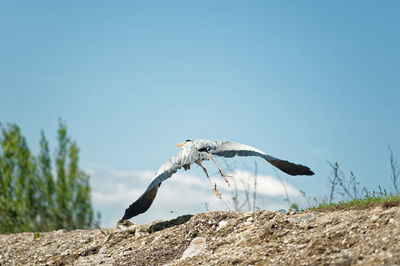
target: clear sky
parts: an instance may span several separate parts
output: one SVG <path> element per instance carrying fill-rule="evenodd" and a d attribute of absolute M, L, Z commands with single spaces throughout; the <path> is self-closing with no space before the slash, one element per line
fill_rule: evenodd
<path fill-rule="evenodd" d="M 353 171 L 363 186 L 376 190 L 379 185 L 390 190 L 390 173 L 387 144 L 400 158 L 400 48 L 400 1 L 119 1 L 0 1 L 0 123 L 16 122 L 22 129 L 32 150 L 37 153 L 40 130 L 44 129 L 54 150 L 59 117 L 66 120 L 70 134 L 81 149 L 81 167 L 91 173 L 95 207 L 102 212 L 104 225 L 113 225 L 127 207 L 146 187 L 158 167 L 177 151 L 176 144 L 188 138 L 201 138 L 238 141 L 254 146 L 274 156 L 309 166 L 317 174 L 312 177 L 289 177 L 281 172 L 281 176 L 295 191 L 302 190 L 311 196 L 327 195 L 327 177 L 331 171 L 326 161 L 338 161 L 345 172 Z M 156 199 L 148 215 L 133 221 L 141 222 L 167 218 L 158 210 L 166 206 Z M 195 201 L 176 213 L 203 211 L 203 203 L 215 196 L 208 189 L 201 201 Z M 159 193 L 175 190 L 185 182 L 175 176 L 163 184 Z M 259 174 L 267 177 L 276 175 L 269 165 L 258 158 Z M 187 201 L 180 190 L 162 197 L 178 204 Z M 195 168 L 186 180 L 200 180 L 208 188 L 207 179 Z M 244 163 L 252 167 L 254 159 L 245 159 Z M 196 194 L 190 185 L 181 189 Z M 118 193 L 123 194 L 120 200 L 115 200 Z M 215 170 L 208 162 L 206 167 Z"/>

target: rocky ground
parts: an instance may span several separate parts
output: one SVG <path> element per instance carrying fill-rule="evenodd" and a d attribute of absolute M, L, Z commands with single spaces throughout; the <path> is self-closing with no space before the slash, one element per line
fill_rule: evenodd
<path fill-rule="evenodd" d="M 326 264 L 343 265 L 360 264 L 365 265 L 400 264 L 400 207 L 376 206 L 365 210 L 340 210 L 325 212 L 303 212 L 299 213 L 287 212 L 258 211 L 245 213 L 227 212 L 208 212 L 195 215 L 182 216 L 170 221 L 159 221 L 144 225 L 121 224 L 115 229 L 92 230 L 59 231 L 43 233 L 28 233 L 0 235 L 0 265 L 35 265 L 39 264 L 56 265 L 107 265 L 111 264 L 122 265 L 230 265 L 234 264 L 245 265 L 251 264 L 260 265 L 322 265 Z"/>

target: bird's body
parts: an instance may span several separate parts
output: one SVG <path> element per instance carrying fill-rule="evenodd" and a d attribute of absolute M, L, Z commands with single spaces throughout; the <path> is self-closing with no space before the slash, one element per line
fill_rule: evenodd
<path fill-rule="evenodd" d="M 211 159 L 215 164 L 226 181 L 228 176 L 223 173 L 214 160 L 212 156 L 214 155 L 226 157 L 243 156 L 258 156 L 263 158 L 279 169 L 291 175 L 312 175 L 314 174 L 308 167 L 288 162 L 271 156 L 255 148 L 248 145 L 227 141 L 195 140 L 187 140 L 183 143 L 176 146 L 179 147 L 183 147 L 181 151 L 172 157 L 159 168 L 150 184 L 144 193 L 132 204 L 126 210 L 123 220 L 129 219 L 137 215 L 146 211 L 151 205 L 156 195 L 158 188 L 164 180 L 170 177 L 182 167 L 186 170 L 190 169 L 190 165 L 194 163 L 198 164 L 204 171 L 208 177 L 207 171 L 201 164 L 202 161 Z M 220 195 L 215 186 L 214 191 L 218 196 Z"/>

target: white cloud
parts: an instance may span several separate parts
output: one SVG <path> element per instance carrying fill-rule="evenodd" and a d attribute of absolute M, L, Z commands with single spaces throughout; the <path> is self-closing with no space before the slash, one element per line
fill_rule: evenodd
<path fill-rule="evenodd" d="M 301 195 L 299 191 L 295 188 L 286 182 L 278 179 L 272 176 L 268 176 L 259 174 L 257 176 L 257 182 L 256 189 L 257 193 L 262 195 L 274 197 L 275 196 L 285 196 L 285 186 L 287 192 L 289 196 L 294 196 L 296 197 Z M 250 172 L 241 170 L 237 170 L 232 173 L 233 177 L 239 179 L 236 183 L 239 189 L 243 191 L 250 190 L 254 188 L 254 174 Z"/>
<path fill-rule="evenodd" d="M 151 207 L 147 212 L 132 219 L 136 223 L 145 223 L 161 219 L 171 219 L 184 214 L 193 214 L 205 211 L 207 205 L 209 210 L 233 210 L 232 196 L 236 182 L 240 202 L 244 199 L 245 191 L 250 191 L 252 197 L 254 175 L 248 171 L 238 170 L 231 173 L 232 176 L 229 187 L 218 174 L 211 176 L 211 181 L 217 184 L 217 188 L 223 195 L 223 200 L 218 199 L 214 194 L 203 172 L 198 169 L 193 169 L 187 172 L 179 171 L 171 178 L 163 182 Z M 140 196 L 145 190 L 153 177 L 154 171 L 121 170 L 104 167 L 91 167 L 85 171 L 91 175 L 92 197 L 94 208 L 102 213 L 102 225 L 106 227 L 113 227 L 122 216 L 126 208 Z M 288 203 L 283 200 L 286 196 L 283 184 L 285 184 L 289 198 L 297 203 L 303 203 L 300 192 L 288 183 L 279 181 L 276 177 L 259 174 L 257 178 L 257 206 L 263 209 L 273 209 L 288 208 Z"/>
<path fill-rule="evenodd" d="M 120 183 L 115 183 L 113 184 L 109 184 L 111 189 L 107 190 L 96 190 L 92 192 L 92 195 L 93 201 L 99 204 L 106 205 L 110 205 L 129 202 L 132 198 L 140 194 L 141 193 L 143 193 L 144 189 L 130 188 L 126 187 L 124 184 Z"/>

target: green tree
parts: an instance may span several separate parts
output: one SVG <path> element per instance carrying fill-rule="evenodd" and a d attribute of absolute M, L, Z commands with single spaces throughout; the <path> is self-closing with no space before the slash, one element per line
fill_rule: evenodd
<path fill-rule="evenodd" d="M 67 181 L 66 169 L 65 169 L 68 150 L 67 149 L 69 143 L 69 139 L 67 136 L 67 131 L 66 124 L 59 120 L 58 139 L 58 147 L 56 153 L 56 160 L 55 158 L 57 173 L 56 191 L 57 207 L 56 215 L 57 219 L 57 228 L 63 228 L 70 229 L 72 221 L 71 220 L 71 214 L 69 206 L 71 199 L 70 195 L 71 193 L 68 186 Z"/>
<path fill-rule="evenodd" d="M 79 149 L 75 141 L 71 141 L 67 133 L 66 123 L 60 120 L 58 134 L 58 146 L 55 157 L 56 177 L 52 173 L 52 163 L 48 142 L 43 131 L 41 132 L 40 145 L 40 152 L 37 157 L 33 156 L 28 147 L 26 140 L 22 135 L 19 127 L 15 124 L 8 124 L 6 128 L 1 126 L 0 147 L 0 232 L 45 231 L 60 229 L 91 228 L 99 224 L 94 218 L 90 198 L 90 191 L 89 176 L 79 168 Z"/>
<path fill-rule="evenodd" d="M 41 201 L 43 205 L 41 209 L 41 224 L 43 225 L 44 229 L 38 231 L 42 231 L 46 230 L 49 230 L 56 228 L 54 218 L 51 218 L 57 211 L 55 204 L 55 184 L 53 179 L 50 153 L 49 150 L 49 144 L 46 138 L 43 130 L 41 131 L 40 146 L 40 152 L 37 158 L 38 167 L 41 187 L 40 188 L 42 192 L 41 197 L 42 195 Z"/>
<path fill-rule="evenodd" d="M 85 173 L 79 169 L 78 164 L 79 156 L 79 149 L 77 146 L 76 142 L 72 142 L 70 146 L 69 153 L 69 178 L 71 189 L 74 193 L 73 198 L 73 209 L 77 211 L 74 214 L 74 222 L 81 228 L 86 228 L 88 223 L 93 220 L 93 212 L 91 206 L 90 196 L 89 176 Z"/>
<path fill-rule="evenodd" d="M 34 213 L 38 211 L 38 203 L 36 200 L 40 191 L 37 191 L 36 172 L 36 166 L 34 158 L 29 150 L 25 139 L 21 134 L 19 127 L 15 124 L 11 124 L 6 128 L 2 128 L 2 133 L 1 146 L 3 151 L 1 160 L 2 176 L 2 198 L 1 202 L 4 204 L 5 210 L 8 215 L 2 213 L 1 217 L 2 223 L 7 228 L 19 231 L 27 230 L 37 222 L 32 219 Z"/>

